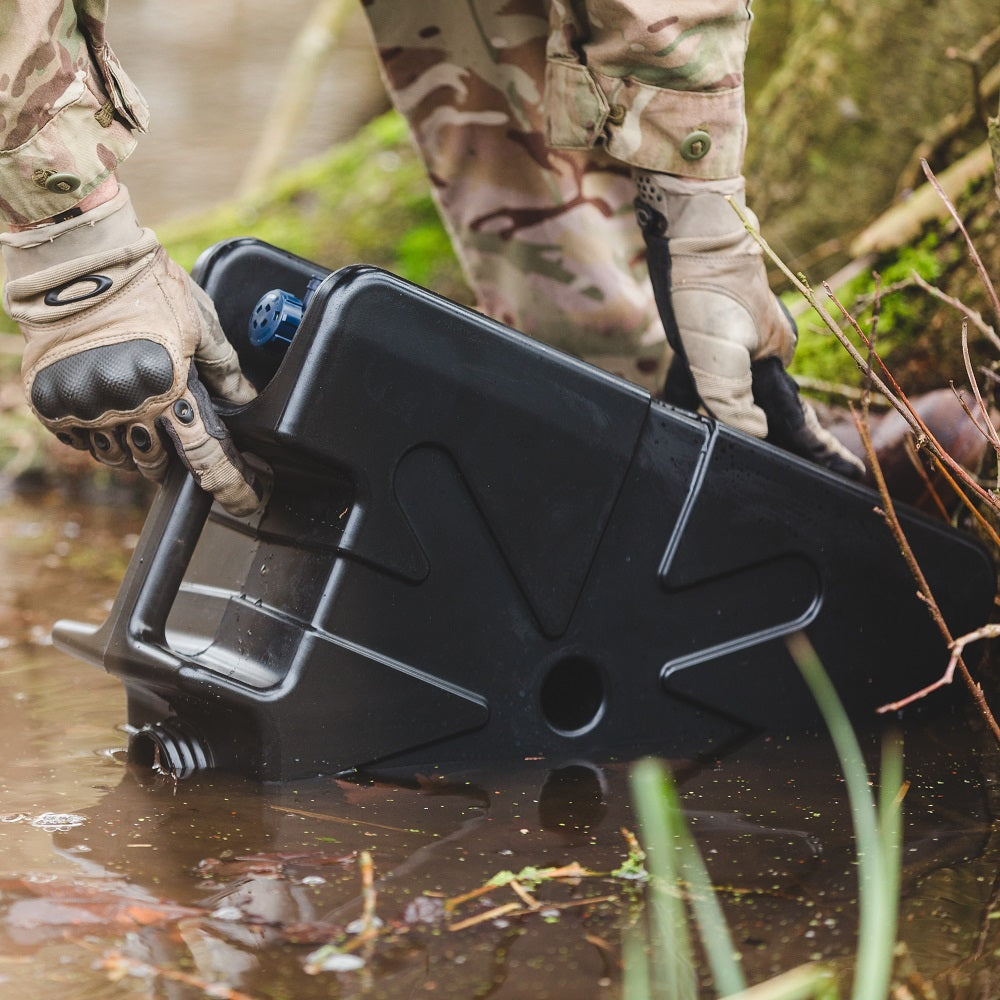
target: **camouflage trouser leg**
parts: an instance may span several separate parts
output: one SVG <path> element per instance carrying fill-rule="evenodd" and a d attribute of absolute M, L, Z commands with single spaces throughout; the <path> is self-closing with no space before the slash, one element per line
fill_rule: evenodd
<path fill-rule="evenodd" d="M 668 350 L 646 274 L 644 247 L 631 210 L 634 188 L 627 168 L 600 150 L 553 150 L 545 140 L 543 85 L 548 23 L 542 3 L 519 5 L 538 8 L 538 14 L 497 14 L 507 3 L 457 0 L 374 0 L 366 6 L 383 62 L 387 85 L 397 107 L 408 118 L 457 252 L 482 311 L 529 335 L 652 388 L 662 387 Z"/>
<path fill-rule="evenodd" d="M 745 1 L 715 0 L 699 5 L 690 0 L 592 0 L 587 4 L 554 0 L 363 0 L 381 57 L 387 86 L 397 108 L 406 116 L 427 167 L 442 214 L 481 309 L 517 329 L 651 389 L 661 389 L 670 357 L 646 272 L 644 243 L 635 223 L 630 165 L 687 173 L 675 144 L 654 167 L 649 151 L 687 125 L 657 96 L 664 85 L 685 105 L 684 90 L 720 90 L 729 109 L 733 108 L 730 66 L 738 63 L 739 102 L 736 145 L 742 155 L 742 59 L 749 16 Z M 718 130 L 712 164 L 733 142 L 723 139 L 720 113 L 697 123 Z M 719 59 L 720 38 L 735 34 L 739 58 Z M 713 25 L 701 32 L 685 8 L 704 8 Z M 738 12 L 727 23 L 718 10 L 722 7 Z M 639 42 L 653 49 L 639 54 Z"/>

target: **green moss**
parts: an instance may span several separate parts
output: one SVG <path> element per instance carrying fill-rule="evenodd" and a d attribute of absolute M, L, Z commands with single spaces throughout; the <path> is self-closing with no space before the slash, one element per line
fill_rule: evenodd
<path fill-rule="evenodd" d="M 929 231 L 917 244 L 902 247 L 896 254 L 883 259 L 836 291 L 837 299 L 850 311 L 866 334 L 872 329 L 876 286 L 875 273 L 881 274 L 878 319 L 876 329 L 876 346 L 883 359 L 891 363 L 896 355 L 912 349 L 925 323 L 929 304 L 927 294 L 915 286 L 896 288 L 900 283 L 908 283 L 915 273 L 929 283 L 936 283 L 955 261 L 960 250 L 952 243 L 941 246 L 937 231 Z M 792 370 L 798 374 L 845 385 L 860 386 L 864 377 L 837 338 L 831 333 L 815 311 L 810 310 L 799 319 L 800 337 Z M 865 354 L 866 348 L 860 338 L 845 324 L 844 328 L 859 351 Z M 840 310 L 823 296 L 830 315 L 840 317 Z"/>
<path fill-rule="evenodd" d="M 470 295 L 437 212 L 421 162 L 411 146 L 405 122 L 392 111 L 368 124 L 354 139 L 278 178 L 263 197 L 247 201 L 226 203 L 199 216 L 158 227 L 159 236 L 174 258 L 189 268 L 204 249 L 218 241 L 236 236 L 254 236 L 331 268 L 360 262 L 378 265 L 453 298 L 469 301 Z"/>

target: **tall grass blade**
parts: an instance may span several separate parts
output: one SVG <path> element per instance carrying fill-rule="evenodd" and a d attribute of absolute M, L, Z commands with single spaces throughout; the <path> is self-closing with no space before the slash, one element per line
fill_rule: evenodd
<path fill-rule="evenodd" d="M 685 828 L 682 834 L 683 842 L 681 857 L 682 872 L 690 890 L 690 905 L 695 917 L 701 942 L 708 960 L 717 993 L 721 998 L 737 994 L 746 989 L 746 982 L 739 959 L 739 954 L 733 943 L 730 931 L 706 869 L 704 861 L 690 832 Z"/>
<path fill-rule="evenodd" d="M 688 942 L 687 919 L 683 898 L 678 891 L 682 882 L 687 885 L 690 905 L 719 996 L 728 996 L 746 989 L 746 983 L 734 944 L 703 860 L 685 822 L 678 793 L 668 768 L 660 762 L 649 759 L 638 762 L 632 772 L 633 791 L 645 835 L 647 857 L 655 886 L 659 880 L 671 898 L 669 908 L 655 911 L 671 922 L 673 940 L 679 932 Z M 668 836 L 673 844 L 666 849 L 666 865 L 661 872 L 658 845 L 649 837 L 653 831 L 646 825 L 650 820 L 663 825 L 663 836 Z M 678 960 L 691 961 L 689 944 L 686 954 L 677 953 Z"/>
<path fill-rule="evenodd" d="M 678 822 L 684 822 L 679 818 L 671 782 L 665 780 L 665 770 L 654 760 L 644 760 L 636 763 L 631 776 L 633 793 L 642 830 L 650 879 L 648 907 L 654 996 L 661 996 L 670 1000 L 695 1000 L 698 995 L 697 979 L 685 908 L 680 886 Z"/>
<path fill-rule="evenodd" d="M 645 924 L 641 921 L 635 925 L 625 928 L 622 933 L 622 947 L 623 979 L 622 1000 L 651 1000 L 653 993 L 650 972 L 649 950 Z"/>
<path fill-rule="evenodd" d="M 805 633 L 795 633 L 786 640 L 790 652 L 818 705 L 831 735 L 844 775 L 855 833 L 859 884 L 859 933 L 854 982 L 851 995 L 856 1000 L 880 1000 L 889 994 L 896 931 L 901 819 L 896 801 L 900 789 L 902 769 L 901 753 L 888 747 L 883 752 L 882 804 L 893 803 L 884 813 L 881 830 L 869 782 L 867 767 L 855 734 L 836 691 Z"/>
<path fill-rule="evenodd" d="M 838 1000 L 839 994 L 834 973 L 826 966 L 810 963 L 795 968 L 754 986 L 732 997 L 731 1000 Z"/>

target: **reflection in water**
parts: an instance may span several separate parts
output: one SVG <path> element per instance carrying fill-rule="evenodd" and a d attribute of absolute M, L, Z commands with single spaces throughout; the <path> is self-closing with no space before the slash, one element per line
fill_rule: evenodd
<path fill-rule="evenodd" d="M 440 778 L 390 776 L 353 783 L 324 778 L 264 789 L 209 773 L 183 783 L 126 770 L 114 748 L 123 745 L 124 697 L 117 681 L 52 649 L 45 637 L 57 616 L 102 620 L 142 518 L 140 511 L 73 506 L 48 496 L 27 504 L 9 498 L 0 509 L 0 551 L 5 569 L 0 634 L 0 738 L 4 816 L 0 817 L 0 995 L 52 998 L 128 995 L 113 975 L 149 978 L 152 997 L 193 997 L 212 982 L 253 997 L 402 996 L 431 991 L 443 996 L 606 997 L 620 991 L 620 930 L 636 917 L 636 885 L 615 873 L 628 853 L 621 830 L 633 828 L 624 766 L 576 759 L 528 764 L 516 772 L 471 772 Z M 829 744 L 823 737 L 760 738 L 713 760 L 673 762 L 687 812 L 753 982 L 810 958 L 850 955 L 856 932 L 854 847 L 843 789 Z M 998 853 L 985 800 L 984 781 L 960 719 L 945 719 L 908 735 L 903 934 L 920 969 L 939 977 L 940 996 L 997 996 L 996 932 L 988 914 Z M 359 867 L 363 851 L 374 859 L 375 912 L 383 924 L 379 940 L 357 945 L 343 971 L 307 972 L 307 958 L 328 942 L 355 942 L 365 903 Z M 548 867 L 563 873 L 550 879 L 523 870 Z M 524 873 L 516 888 L 499 873 Z"/>

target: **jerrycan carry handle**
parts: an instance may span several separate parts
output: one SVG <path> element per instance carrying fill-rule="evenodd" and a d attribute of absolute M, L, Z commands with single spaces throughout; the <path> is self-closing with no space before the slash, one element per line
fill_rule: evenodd
<path fill-rule="evenodd" d="M 170 649 L 166 640 L 166 622 L 212 505 L 212 496 L 202 491 L 180 462 L 171 463 L 167 478 L 158 491 L 149 512 L 140 538 L 113 606 L 104 624 L 99 627 L 72 621 L 59 621 L 53 629 L 53 638 L 57 646 L 109 671 L 148 681 L 169 681 L 184 665 L 185 661 Z"/>

